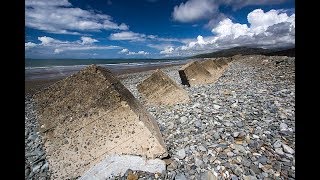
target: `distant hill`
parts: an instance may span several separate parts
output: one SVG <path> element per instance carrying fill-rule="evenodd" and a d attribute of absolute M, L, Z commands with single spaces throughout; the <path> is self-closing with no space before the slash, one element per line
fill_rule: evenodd
<path fill-rule="evenodd" d="M 285 49 L 286 50 L 272 49 L 255 48 L 247 47 L 233 47 L 235 48 L 226 49 L 210 53 L 201 54 L 190 57 L 193 58 L 208 58 L 225 57 L 229 57 L 240 54 L 245 55 L 258 55 L 256 54 L 272 56 L 278 55 L 281 56 L 295 56 L 295 48 Z"/>
<path fill-rule="evenodd" d="M 264 55 L 273 56 L 282 56 L 295 57 L 295 48 L 290 48 L 290 49 L 275 51 L 264 54 Z"/>

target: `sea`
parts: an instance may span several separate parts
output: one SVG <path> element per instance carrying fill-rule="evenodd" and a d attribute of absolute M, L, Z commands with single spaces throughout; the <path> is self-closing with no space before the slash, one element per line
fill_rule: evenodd
<path fill-rule="evenodd" d="M 60 78 L 68 76 L 84 68 L 89 65 L 94 64 L 110 69 L 114 73 L 120 73 L 126 70 L 132 70 L 147 67 L 153 67 L 167 65 L 180 65 L 185 64 L 190 60 L 184 59 L 25 59 L 25 80 L 44 80 Z"/>

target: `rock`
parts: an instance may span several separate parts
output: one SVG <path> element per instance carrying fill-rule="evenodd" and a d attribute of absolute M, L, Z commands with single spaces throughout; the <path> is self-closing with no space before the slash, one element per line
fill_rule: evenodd
<path fill-rule="evenodd" d="M 48 162 L 45 162 L 43 166 L 42 164 L 41 170 L 43 173 L 43 171 L 48 169 L 49 165 L 48 166 Z"/>
<path fill-rule="evenodd" d="M 201 128 L 202 126 L 202 122 L 198 120 L 194 122 L 194 124 L 197 128 Z"/>
<path fill-rule="evenodd" d="M 172 160 L 168 166 L 167 165 L 167 170 L 170 171 L 174 171 L 176 168 L 177 170 L 178 164 L 177 162 L 173 160 L 173 162 Z"/>
<path fill-rule="evenodd" d="M 287 124 L 283 123 L 281 123 L 280 126 L 280 131 L 287 131 L 288 129 L 288 128 Z"/>
<path fill-rule="evenodd" d="M 235 170 L 233 171 L 237 176 L 241 176 L 239 175 L 243 174 L 243 170 L 238 166 L 236 166 Z"/>
<path fill-rule="evenodd" d="M 127 177 L 127 180 L 138 180 L 138 175 L 134 174 L 131 172 L 130 171 Z"/>
<path fill-rule="evenodd" d="M 214 104 L 213 107 L 215 109 L 220 109 L 221 106 L 220 106 L 216 104 Z"/>
<path fill-rule="evenodd" d="M 106 157 L 101 154 L 129 154 L 145 156 L 149 158 L 163 157 L 167 156 L 167 151 L 159 128 L 157 122 L 154 118 L 119 80 L 107 69 L 95 65 L 91 65 L 72 75 L 49 86 L 33 96 L 36 104 L 35 108 L 37 112 L 41 135 L 45 138 L 44 145 L 53 179 L 71 179 L 80 176 L 96 163 L 101 161 Z M 76 146 L 78 149 L 77 153 L 74 151 Z M 67 144 L 62 144 L 62 142 L 67 142 Z"/>
<path fill-rule="evenodd" d="M 251 136 L 255 139 L 259 139 L 259 136 L 258 136 L 254 134 Z"/>
<path fill-rule="evenodd" d="M 187 121 L 187 117 L 183 116 L 180 118 L 180 121 L 181 123 L 185 123 Z"/>
<path fill-rule="evenodd" d="M 261 172 L 261 171 L 256 165 L 252 164 L 251 163 L 250 168 L 255 174 L 260 174 Z"/>
<path fill-rule="evenodd" d="M 240 123 L 239 121 L 236 125 L 240 128 L 241 128 L 245 125 L 242 124 L 244 123 L 240 121 Z"/>
<path fill-rule="evenodd" d="M 42 165 L 43 164 L 39 163 L 37 165 L 32 168 L 32 170 L 34 173 L 38 173 L 39 172 Z"/>
<path fill-rule="evenodd" d="M 280 148 L 282 143 L 281 142 L 280 140 L 276 140 L 273 145 L 274 148 Z"/>
<path fill-rule="evenodd" d="M 143 171 L 153 173 L 163 173 L 166 169 L 166 164 L 163 160 L 157 159 L 149 159 L 149 160 L 139 156 L 125 155 L 108 155 L 105 159 L 89 169 L 89 170 L 82 175 L 81 176 L 81 180 L 87 180 L 92 179 L 92 177 L 99 179 L 111 178 L 113 174 L 117 174 L 123 176 L 129 169 Z"/>
<path fill-rule="evenodd" d="M 258 179 L 254 176 L 247 176 L 243 175 L 243 179 L 246 180 L 256 180 Z"/>
<path fill-rule="evenodd" d="M 262 164 L 266 164 L 268 159 L 267 160 L 266 156 L 263 155 L 259 157 L 257 161 Z"/>
<path fill-rule="evenodd" d="M 284 155 L 284 153 L 282 149 L 283 148 L 275 148 L 275 152 L 280 155 Z"/>
<path fill-rule="evenodd" d="M 175 180 L 187 180 L 186 176 L 182 173 L 178 173 L 175 177 Z"/>
<path fill-rule="evenodd" d="M 217 132 L 215 132 L 213 136 L 215 139 L 215 140 L 220 139 L 220 134 Z"/>
<path fill-rule="evenodd" d="M 233 137 L 238 137 L 240 133 L 238 132 L 234 132 L 233 135 Z"/>
<path fill-rule="evenodd" d="M 227 156 L 231 157 L 235 155 L 234 154 L 233 152 L 229 152 L 228 151 Z"/>
<path fill-rule="evenodd" d="M 199 150 L 204 152 L 207 151 L 205 147 L 201 145 L 199 146 L 198 147 Z"/>
<path fill-rule="evenodd" d="M 238 180 L 238 177 L 232 174 L 231 176 L 231 180 Z"/>
<path fill-rule="evenodd" d="M 199 159 L 196 157 L 195 160 L 195 165 L 199 167 L 203 165 L 203 161 Z"/>
<path fill-rule="evenodd" d="M 282 145 L 284 152 L 291 154 L 294 154 L 295 152 L 292 148 L 287 145 L 283 143 L 282 144 Z"/>
<path fill-rule="evenodd" d="M 201 173 L 200 178 L 202 180 L 217 180 L 217 177 L 210 171 L 206 170 L 205 172 Z"/>
<path fill-rule="evenodd" d="M 182 149 L 178 150 L 176 154 L 179 159 L 184 159 L 186 155 L 185 150 L 186 149 Z"/>

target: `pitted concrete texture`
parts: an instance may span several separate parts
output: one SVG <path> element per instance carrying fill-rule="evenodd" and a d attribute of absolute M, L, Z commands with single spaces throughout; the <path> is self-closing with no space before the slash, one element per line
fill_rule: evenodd
<path fill-rule="evenodd" d="M 149 158 L 163 157 L 167 155 L 167 151 L 158 126 L 156 121 L 146 110 L 109 70 L 95 65 L 91 65 L 75 74 L 68 77 L 50 86 L 44 90 L 34 95 L 40 128 L 43 138 L 49 166 L 53 179 L 69 179 L 79 177 L 86 171 L 102 160 L 107 154 L 124 154 L 145 156 Z"/>
<path fill-rule="evenodd" d="M 208 71 L 197 61 L 193 61 L 195 62 L 191 62 L 183 66 L 182 67 L 179 71 L 179 73 L 181 80 L 182 84 L 185 85 L 191 86 L 196 85 L 207 84 L 212 83 L 216 81 L 216 78 Z"/>
<path fill-rule="evenodd" d="M 224 67 L 228 66 L 228 61 L 226 60 L 230 58 L 220 57 L 222 58 L 217 58 L 215 61 L 221 66 L 224 68 Z"/>
<path fill-rule="evenodd" d="M 160 159 L 152 159 L 148 160 L 142 157 L 129 155 L 108 155 L 107 157 L 93 167 L 88 170 L 79 180 L 101 180 L 114 178 L 116 176 L 123 176 L 128 169 L 130 169 L 136 171 L 143 171 L 153 173 L 163 173 L 166 169 L 166 165 L 164 161 Z"/>
<path fill-rule="evenodd" d="M 207 59 L 203 61 L 202 60 L 201 65 L 214 76 L 216 77 L 220 77 L 222 74 L 224 69 L 223 68 L 223 67 L 214 60 L 212 59 Z"/>
<path fill-rule="evenodd" d="M 190 100 L 189 99 L 188 93 L 167 75 L 161 71 L 162 70 L 157 69 L 147 78 L 139 84 L 137 86 L 138 91 L 144 96 L 148 103 L 152 104 L 161 105 L 173 105 L 179 103 L 186 103 Z"/>

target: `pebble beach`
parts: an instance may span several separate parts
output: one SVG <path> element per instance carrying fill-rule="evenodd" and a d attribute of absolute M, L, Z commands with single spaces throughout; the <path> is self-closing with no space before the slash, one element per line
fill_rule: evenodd
<path fill-rule="evenodd" d="M 152 74 L 153 70 L 127 74 L 118 75 L 119 79 L 140 102 L 145 106 L 147 110 L 157 121 L 169 154 L 164 160 L 167 166 L 166 171 L 161 174 L 154 174 L 146 172 L 128 170 L 125 175 L 115 179 L 175 179 L 179 180 L 188 179 L 230 179 L 234 180 L 241 179 L 247 180 L 258 179 L 295 179 L 295 57 L 273 56 L 247 55 L 232 61 L 221 77 L 213 84 L 190 86 L 182 86 L 178 71 L 182 65 L 161 68 L 161 70 L 187 91 L 190 99 L 189 103 L 178 104 L 171 106 L 157 106 L 148 104 L 137 90 L 137 85 Z M 25 99 L 25 179 L 50 179 L 50 170 L 42 144 L 41 137 L 37 131 L 37 122 L 32 95 L 26 94 Z"/>

